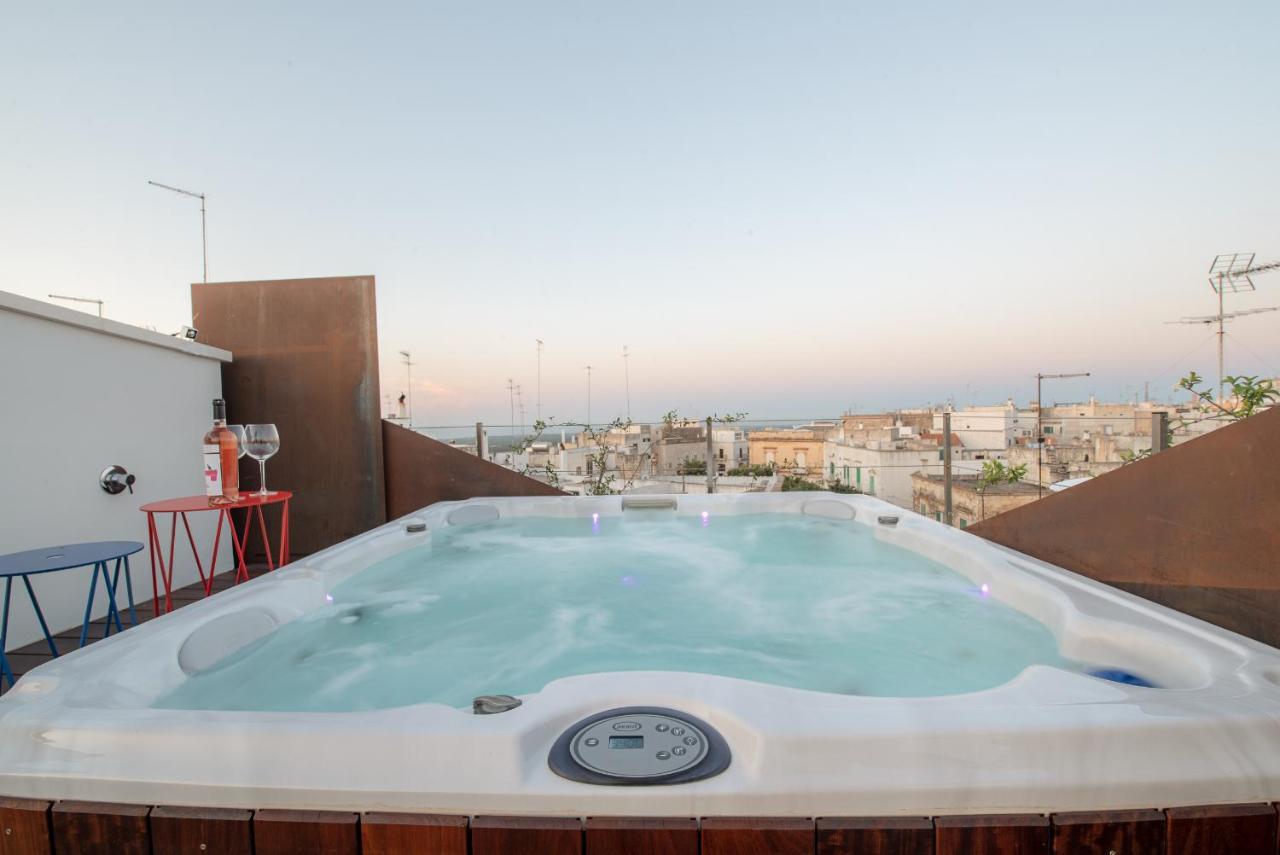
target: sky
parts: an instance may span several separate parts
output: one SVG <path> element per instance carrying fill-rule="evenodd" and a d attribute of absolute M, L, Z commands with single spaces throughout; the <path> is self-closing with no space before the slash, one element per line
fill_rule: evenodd
<path fill-rule="evenodd" d="M 376 275 L 383 395 L 397 396 L 407 385 L 396 351 L 411 351 L 414 423 L 430 425 L 509 422 L 508 377 L 522 386 L 527 422 L 539 408 L 536 339 L 543 339 L 540 411 L 545 418 L 584 420 L 590 373 L 593 420 L 628 414 L 638 419 L 744 411 L 754 418 L 809 418 L 954 400 L 957 405 L 1034 398 L 1036 372 L 1091 372 L 1046 388 L 1046 399 L 1164 397 L 1187 370 L 1217 375 L 1212 329 L 1164 322 L 1217 311 L 1205 272 L 1217 252 L 1257 251 L 1260 261 L 1280 258 L 1280 113 L 1272 106 L 1280 79 L 1280 3 L 1082 2 L 1078 3 L 470 2 L 405 3 L 15 3 L 0 4 L 0 289 L 42 299 L 52 292 L 104 299 L 106 316 L 170 332 L 191 321 L 188 283 L 201 279 L 199 201 L 148 186 L 149 179 L 207 193 L 210 281 L 366 274 Z M 1227 373 L 1280 375 L 1280 311 L 1241 319 L 1228 326 Z M 1280 273 L 1257 277 L 1257 293 L 1229 296 L 1227 309 L 1280 306 Z"/>

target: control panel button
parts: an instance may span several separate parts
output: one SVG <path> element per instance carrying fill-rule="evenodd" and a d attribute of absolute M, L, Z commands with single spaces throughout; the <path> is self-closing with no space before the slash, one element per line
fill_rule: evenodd
<path fill-rule="evenodd" d="M 687 753 L 687 749 L 682 746 L 677 746 L 672 749 L 672 753 L 676 756 L 683 756 Z"/>
<path fill-rule="evenodd" d="M 691 746 L 696 745 L 698 742 L 697 738 L 693 736 L 686 736 L 683 740 L 684 744 Z"/>
<path fill-rule="evenodd" d="M 589 747 L 594 747 L 599 744 L 599 740 L 596 738 L 589 738 L 585 740 L 585 745 Z"/>
<path fill-rule="evenodd" d="M 676 736 L 681 736 L 686 732 L 684 727 L 674 727 L 671 731 L 672 734 Z"/>
<path fill-rule="evenodd" d="M 658 760 L 662 760 L 664 761 L 670 759 L 671 755 L 668 751 L 660 750 L 655 755 Z"/>
<path fill-rule="evenodd" d="M 664 723 L 660 723 L 655 725 L 654 729 L 658 732 L 665 732 L 670 729 L 668 725 Z"/>

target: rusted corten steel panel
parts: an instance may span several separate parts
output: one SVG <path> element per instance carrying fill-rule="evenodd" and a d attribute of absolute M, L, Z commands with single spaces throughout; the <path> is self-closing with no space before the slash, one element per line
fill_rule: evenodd
<path fill-rule="evenodd" d="M 478 497 L 563 495 L 562 491 L 448 445 L 384 420 L 383 431 L 387 517 L 394 519 L 439 501 L 460 500 Z"/>
<path fill-rule="evenodd" d="M 968 530 L 990 540 L 1274 645 L 1280 645 L 1280 571 L 1275 558 L 1280 548 L 1280 407 L 1177 445 L 1159 454 L 971 526 Z"/>
<path fill-rule="evenodd" d="M 294 555 L 314 552 L 385 522 L 374 276 L 194 284 L 192 288 L 193 324 L 199 331 L 199 340 L 232 351 L 234 361 L 223 366 L 223 389 L 232 423 L 276 423 L 281 437 L 281 451 L 267 462 L 267 484 L 295 492 L 290 511 L 290 539 Z M 258 488 L 257 464 L 246 456 L 242 461 L 241 489 Z"/>

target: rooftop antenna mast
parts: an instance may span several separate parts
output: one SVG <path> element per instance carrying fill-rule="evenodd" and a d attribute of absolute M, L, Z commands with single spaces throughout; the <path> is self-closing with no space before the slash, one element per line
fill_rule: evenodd
<path fill-rule="evenodd" d="M 1209 271 L 1209 281 L 1218 298 L 1218 311 L 1215 315 L 1186 317 L 1166 323 L 1191 324 L 1217 324 L 1218 354 L 1218 400 L 1222 400 L 1225 389 L 1224 349 L 1225 339 L 1225 322 L 1242 316 L 1275 311 L 1280 307 L 1268 307 L 1247 309 L 1225 312 L 1224 297 L 1226 292 L 1237 293 L 1255 291 L 1256 287 L 1251 278 L 1252 274 L 1270 272 L 1280 269 L 1280 262 L 1272 262 L 1255 266 L 1255 253 L 1225 253 L 1216 256 Z"/>
<path fill-rule="evenodd" d="M 179 188 L 154 181 L 148 180 L 147 184 L 177 193 L 199 199 L 201 208 L 202 254 L 202 281 L 207 283 L 207 243 L 206 220 L 206 194 Z"/>
<path fill-rule="evenodd" d="M 537 347 L 537 375 L 536 398 L 536 418 L 540 423 L 542 419 L 541 406 L 541 361 L 543 348 L 544 344 L 542 339 L 535 339 Z"/>
<path fill-rule="evenodd" d="M 589 432 L 591 425 L 591 374 L 594 366 L 588 365 L 585 368 L 587 375 L 587 413 L 586 424 Z"/>
<path fill-rule="evenodd" d="M 103 311 L 104 301 L 97 299 L 86 298 L 64 295 L 48 294 L 47 296 L 52 299 L 85 303 L 96 304 L 99 319 L 103 318 Z"/>
<path fill-rule="evenodd" d="M 523 438 L 525 431 L 526 411 L 523 401 L 521 384 L 516 384 L 515 391 L 517 406 L 520 412 L 519 431 Z"/>
<path fill-rule="evenodd" d="M 1090 377 L 1090 372 L 1075 372 L 1077 373 L 1036 374 L 1037 382 L 1036 416 L 1037 422 L 1037 470 L 1036 477 L 1038 489 L 1038 498 L 1043 496 L 1043 488 L 1044 482 L 1042 456 L 1043 458 L 1044 435 L 1042 421 L 1043 402 L 1042 397 L 1042 383 L 1044 379 L 1063 379 L 1085 377 Z M 944 437 L 944 442 L 949 443 L 949 437 Z"/>
<path fill-rule="evenodd" d="M 507 386 L 509 394 L 509 402 L 510 414 L 509 429 L 512 433 L 512 437 L 514 437 L 515 423 L 515 393 L 516 385 L 513 378 L 508 377 Z"/>
<path fill-rule="evenodd" d="M 629 348 L 624 344 L 622 352 L 622 356 L 624 363 L 624 377 L 626 397 L 626 415 L 629 423 L 631 419 L 629 383 Z"/>
<path fill-rule="evenodd" d="M 407 387 L 406 391 L 408 428 L 412 429 L 413 424 L 412 411 L 412 397 L 411 368 L 413 364 L 410 352 L 406 350 L 400 350 L 399 354 L 406 369 L 406 375 Z"/>

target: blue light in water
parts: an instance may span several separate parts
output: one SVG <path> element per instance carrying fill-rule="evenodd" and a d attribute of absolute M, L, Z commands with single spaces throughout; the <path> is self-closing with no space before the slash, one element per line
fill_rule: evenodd
<path fill-rule="evenodd" d="M 983 583 L 980 587 L 980 592 L 982 597 L 986 597 L 989 596 L 990 590 L 988 583 Z"/>
<path fill-rule="evenodd" d="M 326 594 L 325 597 L 326 601 L 330 604 L 334 602 L 334 597 L 330 594 Z"/>
<path fill-rule="evenodd" d="M 638 583 L 634 576 L 629 574 L 621 577 L 620 580 L 621 585 L 625 587 L 633 587 Z"/>
<path fill-rule="evenodd" d="M 1150 688 L 1158 688 L 1157 685 L 1139 676 L 1121 669 L 1113 669 L 1101 668 L 1088 671 L 1089 676 L 1122 684 Z"/>
<path fill-rule="evenodd" d="M 701 514 L 701 525 L 706 528 L 709 524 L 709 512 L 704 510 Z"/>
<path fill-rule="evenodd" d="M 591 517 L 592 521 L 592 533 L 599 533 L 600 528 L 599 521 L 599 513 L 592 513 Z"/>

